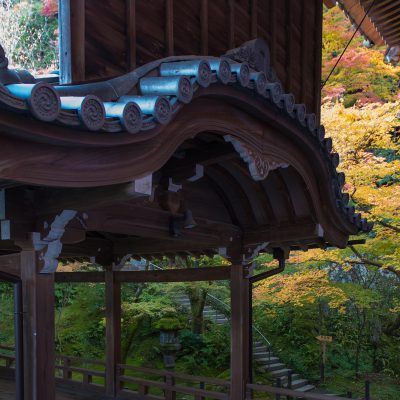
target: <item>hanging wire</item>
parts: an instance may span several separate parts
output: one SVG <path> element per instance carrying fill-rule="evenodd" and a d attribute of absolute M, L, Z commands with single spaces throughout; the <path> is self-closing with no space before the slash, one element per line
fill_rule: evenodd
<path fill-rule="evenodd" d="M 376 0 L 373 0 L 370 6 L 366 12 L 362 19 L 358 25 L 352 36 L 346 45 L 344 49 L 327 77 L 321 86 L 321 89 L 323 89 L 329 79 L 339 63 L 347 49 L 356 35 L 365 19 L 372 9 L 374 5 Z"/>

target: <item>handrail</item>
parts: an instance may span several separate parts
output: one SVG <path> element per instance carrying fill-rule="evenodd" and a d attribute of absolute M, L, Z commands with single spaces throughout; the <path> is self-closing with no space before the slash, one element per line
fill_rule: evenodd
<path fill-rule="evenodd" d="M 256 331 L 257 333 L 261 338 L 267 345 L 269 347 L 271 347 L 271 343 L 269 341 L 265 336 L 255 324 L 252 324 L 252 329 Z M 216 301 L 220 304 L 224 306 L 226 310 L 230 311 L 230 306 L 226 303 L 211 294 L 207 293 L 207 297 L 209 297 Z M 227 314 L 226 316 L 229 318 L 229 317 Z"/>
<path fill-rule="evenodd" d="M 264 340 L 268 346 L 269 347 L 271 347 L 271 343 L 269 341 L 265 336 L 259 329 L 256 325 L 252 324 L 252 329 L 256 331 L 258 335 L 260 335 L 263 341 Z"/>

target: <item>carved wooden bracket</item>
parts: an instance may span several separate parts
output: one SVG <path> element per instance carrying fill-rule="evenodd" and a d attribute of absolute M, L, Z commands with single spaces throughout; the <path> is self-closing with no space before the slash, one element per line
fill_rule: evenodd
<path fill-rule="evenodd" d="M 63 210 L 61 214 L 57 215 L 51 224 L 50 229 L 46 237 L 42 238 L 39 232 L 35 232 L 32 237 L 35 250 L 40 251 L 39 258 L 43 263 L 43 267 L 40 273 L 52 273 L 56 272 L 58 265 L 58 258 L 62 249 L 61 237 L 62 238 L 67 225 L 76 215 L 78 211 L 72 210 Z"/>
<path fill-rule="evenodd" d="M 230 142 L 243 160 L 248 164 L 249 171 L 251 175 L 254 180 L 259 181 L 266 179 L 270 171 L 279 168 L 283 168 L 288 167 L 288 164 L 283 162 L 280 160 L 272 158 L 271 156 L 267 157 L 260 152 L 251 147 L 247 144 L 239 140 L 234 138 L 230 135 L 226 135 L 224 138 L 226 142 Z"/>

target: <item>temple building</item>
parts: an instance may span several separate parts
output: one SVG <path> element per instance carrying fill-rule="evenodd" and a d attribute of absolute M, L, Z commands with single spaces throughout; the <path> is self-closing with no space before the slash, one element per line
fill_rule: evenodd
<path fill-rule="evenodd" d="M 56 391 L 54 329 L 54 282 L 106 282 L 106 360 L 104 366 L 104 386 L 97 388 L 104 398 L 149 399 L 175 399 L 179 393 L 194 399 L 250 399 L 256 393 L 279 394 L 306 399 L 325 399 L 324 395 L 258 385 L 251 380 L 251 288 L 255 282 L 282 271 L 291 251 L 330 246 L 347 247 L 350 235 L 369 231 L 372 225 L 356 212 L 343 188 L 346 176 L 337 170 L 339 159 L 320 122 L 321 53 L 323 0 L 220 0 L 98 1 L 92 0 L 60 0 L 60 74 L 33 77 L 28 71 L 10 69 L 5 51 L 0 50 L 0 201 L 1 236 L 0 279 L 15 284 L 16 346 L 12 373 L 17 383 L 16 400 L 54 400 Z M 136 379 L 137 391 L 123 386 L 133 380 L 123 375 L 127 366 L 121 365 L 121 283 L 126 282 L 210 281 L 225 279 L 231 281 L 231 378 L 223 383 L 210 380 L 222 390 L 188 388 L 175 382 L 183 377 L 168 373 L 164 382 Z M 220 254 L 230 261 L 230 266 L 158 271 L 123 271 L 118 267 L 126 257 L 198 256 Z M 98 272 L 58 273 L 58 261 L 74 257 L 93 260 L 105 269 Z M 257 276 L 249 267 L 255 257 L 262 252 L 272 253 L 279 262 L 279 268 Z M 165 391 L 159 398 L 148 393 L 152 386 Z M 74 370 L 65 366 L 64 383 L 70 379 Z"/>

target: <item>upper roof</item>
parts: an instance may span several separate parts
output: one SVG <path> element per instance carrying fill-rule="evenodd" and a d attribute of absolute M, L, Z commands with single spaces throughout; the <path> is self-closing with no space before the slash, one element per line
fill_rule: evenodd
<path fill-rule="evenodd" d="M 338 3 L 348 15 L 353 22 L 357 25 L 361 22 L 366 14 L 367 15 L 360 27 L 360 30 L 364 36 L 376 45 L 386 44 L 391 47 L 400 45 L 400 1 L 396 0 L 339 0 Z M 325 4 L 329 6 L 333 6 L 332 2 L 325 0 Z"/>

